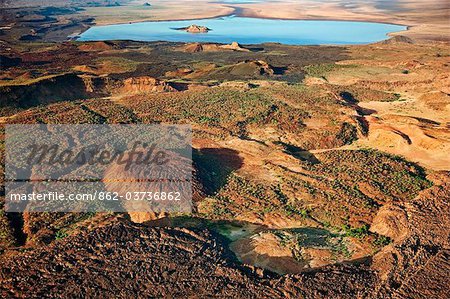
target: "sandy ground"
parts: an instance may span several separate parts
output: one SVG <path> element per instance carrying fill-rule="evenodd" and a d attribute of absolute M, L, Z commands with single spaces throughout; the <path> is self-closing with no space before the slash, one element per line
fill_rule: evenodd
<path fill-rule="evenodd" d="M 86 8 L 85 14 L 95 16 L 97 24 L 102 25 L 128 22 L 208 18 L 232 14 L 253 17 L 289 19 L 312 19 L 335 20 L 367 21 L 393 23 L 411 26 L 407 32 L 398 32 L 391 35 L 406 35 L 412 38 L 426 40 L 450 40 L 450 6 L 447 0 L 402 0 L 387 2 L 383 0 L 367 1 L 345 1 L 341 0 L 327 1 L 311 0 L 297 1 L 291 0 L 265 1 L 243 4 L 234 4 L 227 2 L 200 0 L 201 1 L 191 0 L 178 1 L 170 0 L 159 0 L 151 1 L 152 7 L 144 7 L 145 0 L 135 0 L 125 6 L 115 7 L 104 7 Z"/>
<path fill-rule="evenodd" d="M 352 69 L 333 71 L 325 75 L 328 83 L 339 85 L 361 84 L 376 89 L 397 93 L 400 97 L 398 101 L 388 102 L 371 101 L 361 102 L 357 105 L 371 112 L 365 118 L 369 128 L 368 136 L 360 139 L 355 143 L 343 148 L 375 148 L 393 154 L 400 155 L 427 168 L 437 170 L 450 170 L 450 110 L 450 87 L 448 48 L 445 44 L 437 46 L 415 45 L 404 44 L 390 45 L 374 44 L 376 45 L 350 47 L 351 55 L 354 59 L 339 62 L 340 64 L 355 65 L 359 66 Z M 405 69 L 409 70 L 407 74 L 401 73 Z M 437 55 L 441 50 L 444 55 Z"/>
<path fill-rule="evenodd" d="M 110 7 L 95 7 L 85 8 L 85 15 L 94 16 L 98 25 L 102 25 L 122 23 L 146 21 L 171 20 L 182 20 L 204 18 L 208 18 L 232 14 L 235 9 L 223 5 L 213 4 L 208 4 L 208 1 L 197 1 L 193 0 L 175 1 L 167 1 L 161 0 L 159 1 L 152 1 L 152 7 L 146 7 L 142 5 L 148 1 L 132 1 L 128 6 Z"/>
<path fill-rule="evenodd" d="M 414 99 L 404 105 L 403 107 L 409 107 L 404 114 L 399 112 L 398 103 L 390 103 L 370 102 L 361 104 L 364 108 L 377 110 L 377 114 L 373 117 L 366 117 L 370 127 L 368 138 L 361 139 L 354 145 L 365 147 L 373 147 L 394 154 L 403 156 L 414 162 L 435 170 L 450 170 L 450 157 L 448 154 L 450 151 L 450 131 L 447 126 L 448 122 L 440 123 L 433 120 L 440 119 L 449 119 L 449 112 L 437 113 L 428 109 L 421 103 Z M 428 117 L 422 119 L 421 116 Z M 431 120 L 432 122 L 428 122 L 425 120 Z"/>

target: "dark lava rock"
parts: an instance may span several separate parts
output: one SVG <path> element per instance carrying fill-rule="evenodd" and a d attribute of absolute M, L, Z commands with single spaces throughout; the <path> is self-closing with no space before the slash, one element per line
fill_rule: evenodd
<path fill-rule="evenodd" d="M 194 230 L 182 228 L 154 228 L 135 225 L 121 221 L 112 224 L 57 241 L 50 246 L 0 257 L 0 294 L 3 298 L 18 297 L 43 297 L 60 298 L 75 297 L 128 298 L 133 297 L 154 298 L 192 297 L 199 298 L 213 297 L 226 298 L 287 298 L 337 296 L 343 298 L 349 298 L 366 295 L 374 280 L 375 275 L 364 267 L 344 266 L 334 266 L 320 272 L 291 276 L 278 277 L 274 274 L 270 277 L 237 264 L 232 253 L 226 247 L 222 240 L 207 230 Z"/>

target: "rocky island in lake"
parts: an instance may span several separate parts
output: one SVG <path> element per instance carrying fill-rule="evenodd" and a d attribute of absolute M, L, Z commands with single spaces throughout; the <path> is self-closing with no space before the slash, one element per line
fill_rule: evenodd
<path fill-rule="evenodd" d="M 191 33 L 206 33 L 210 31 L 211 29 L 205 26 L 201 26 L 193 24 L 187 27 L 177 28 L 177 30 L 182 30 Z"/>

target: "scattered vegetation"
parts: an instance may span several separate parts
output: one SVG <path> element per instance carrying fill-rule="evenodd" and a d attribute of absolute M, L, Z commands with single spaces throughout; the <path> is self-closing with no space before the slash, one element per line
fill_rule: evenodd
<path fill-rule="evenodd" d="M 0 254 L 2 249 L 10 247 L 15 245 L 16 244 L 16 240 L 14 236 L 13 229 L 9 220 L 4 212 L 3 203 L 0 203 Z"/>
<path fill-rule="evenodd" d="M 338 70 L 352 68 L 357 67 L 353 65 L 341 65 L 333 63 L 326 63 L 324 64 L 315 64 L 306 66 L 302 69 L 310 76 L 315 77 L 325 78 L 326 74 L 327 74 L 333 71 Z"/>
<path fill-rule="evenodd" d="M 358 83 L 344 87 L 338 86 L 332 87 L 336 94 L 346 95 L 352 99 L 356 102 L 367 102 L 374 101 L 385 102 L 389 102 L 396 101 L 400 99 L 400 95 L 396 93 L 387 92 L 373 89 L 363 85 L 362 83 Z M 347 100 L 344 96 L 343 99 Z"/>
<path fill-rule="evenodd" d="M 369 225 L 367 224 L 365 224 L 359 227 L 354 228 L 350 227 L 348 224 L 346 226 L 345 224 L 342 228 L 346 236 L 349 237 L 363 238 L 368 236 L 369 234 Z"/>
<path fill-rule="evenodd" d="M 294 258 L 299 261 L 303 261 L 309 258 L 303 254 L 305 248 L 316 248 L 324 250 L 328 250 L 332 252 L 335 260 L 341 260 L 350 258 L 352 254 L 349 250 L 346 243 L 345 236 L 338 234 L 336 234 L 324 229 L 308 228 L 301 228 L 299 229 L 294 229 L 274 230 L 269 232 L 276 236 L 279 241 L 281 246 L 289 248 L 292 252 Z"/>
<path fill-rule="evenodd" d="M 98 70 L 104 73 L 120 73 L 131 72 L 135 71 L 137 67 L 140 63 L 132 60 L 121 57 L 118 57 L 110 56 L 108 57 L 101 57 L 95 60 L 95 64 L 101 69 Z"/>
<path fill-rule="evenodd" d="M 354 195 L 358 198 L 364 199 L 367 197 L 361 188 L 370 190 L 370 197 L 375 199 L 380 198 L 395 200 L 402 198 L 406 200 L 414 198 L 422 190 L 430 187 L 432 183 L 426 179 L 426 175 L 423 169 L 419 166 L 413 163 L 407 161 L 400 157 L 391 155 L 374 150 L 342 150 L 323 153 L 323 163 L 308 166 L 310 169 L 322 174 L 330 176 L 334 178 L 334 188 L 341 189 L 346 193 L 350 193 Z M 339 180 L 344 180 L 350 183 L 350 186 L 345 187 Z"/>
<path fill-rule="evenodd" d="M 383 247 L 388 245 L 393 241 L 390 238 L 382 235 L 378 235 L 376 239 L 374 240 L 373 244 L 378 247 Z"/>
<path fill-rule="evenodd" d="M 400 95 L 362 81 L 348 86 L 299 84 L 304 74 L 326 79 L 328 74 L 338 70 L 349 71 L 356 66 L 335 64 L 341 50 L 323 47 L 321 51 L 326 57 L 312 57 L 302 48 L 290 53 L 289 47 L 267 45 L 264 58 L 272 66 L 279 65 L 279 72 L 265 74 L 266 84 L 252 83 L 243 87 L 200 87 L 181 92 L 136 94 L 112 99 L 101 98 L 68 101 L 52 104 L 44 103 L 26 111 L 19 112 L 10 107 L 0 111 L 6 116 L 20 112 L 8 121 L 14 123 L 110 123 L 192 123 L 195 131 L 194 136 L 220 140 L 233 138 L 250 139 L 264 146 L 272 147 L 298 159 L 286 166 L 262 159 L 261 169 L 267 177 L 237 171 L 242 165 L 231 160 L 240 153 L 200 150 L 193 153 L 194 162 L 202 182 L 206 186 L 208 197 L 199 203 L 199 212 L 195 216 L 218 220 L 250 217 L 262 222 L 276 218 L 326 228 L 318 231 L 284 230 L 273 231 L 281 245 L 291 248 L 294 257 L 300 260 L 304 258 L 301 249 L 307 246 L 331 249 L 338 258 L 351 258 L 349 239 L 379 248 L 392 242 L 389 238 L 370 233 L 368 225 L 379 207 L 387 201 L 409 201 L 431 184 L 422 168 L 401 158 L 372 150 L 334 150 L 312 154 L 307 150 L 332 148 L 352 143 L 358 138 L 358 123 L 345 112 L 352 111 L 360 101 L 398 101 Z M 98 73 L 109 73 L 112 78 L 120 80 L 135 76 L 145 75 L 159 77 L 182 66 L 200 72 L 212 64 L 217 72 L 216 82 L 205 82 L 211 86 L 230 79 L 228 71 L 245 58 L 253 59 L 261 54 L 251 52 L 226 55 L 219 53 L 175 53 L 170 45 L 160 43 L 157 48 L 133 42 L 131 48 L 119 55 L 116 51 L 99 52 L 100 58 L 94 59 L 86 54 L 78 61 L 50 65 L 59 71 L 76 66 L 88 66 Z M 40 213 L 29 216 L 27 226 L 32 236 L 48 227 L 53 227 L 55 241 L 67 238 L 74 225 L 90 218 L 95 214 L 69 215 Z M 43 67 L 27 60 L 34 72 L 29 79 L 20 78 L 15 81 L 1 80 L 3 85 L 16 82 L 35 83 L 58 76 L 51 73 L 43 75 Z M 0 247 L 14 245 L 14 238 L 4 213 L 0 213 Z M 183 78 L 183 82 L 192 83 L 206 77 Z M 70 53 L 80 55 L 75 43 Z M 248 69 L 240 69 L 236 76 L 248 73 Z M 260 131 L 270 132 L 270 138 L 266 138 Z M 58 48 L 51 58 L 59 57 Z M 0 140 L 0 153 L 4 150 Z M 312 158 L 304 158 L 308 153 Z"/>
<path fill-rule="evenodd" d="M 68 237 L 68 232 L 66 230 L 62 229 L 60 230 L 58 230 L 55 235 L 55 240 L 61 240 L 67 237 Z"/>
<path fill-rule="evenodd" d="M 247 137 L 247 129 L 252 126 L 274 125 L 283 130 L 296 131 L 302 129 L 302 119 L 306 116 L 304 112 L 279 102 L 275 101 L 263 93 L 254 90 L 244 91 L 222 88 L 215 88 L 200 92 L 191 92 L 164 94 L 152 94 L 144 97 L 136 96 L 122 104 L 135 112 L 145 123 L 160 122 L 185 122 L 194 123 L 214 129 L 219 136 L 233 135 L 243 137 Z"/>

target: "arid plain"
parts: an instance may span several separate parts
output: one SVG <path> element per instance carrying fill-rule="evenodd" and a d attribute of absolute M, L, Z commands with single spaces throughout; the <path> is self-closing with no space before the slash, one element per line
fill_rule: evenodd
<path fill-rule="evenodd" d="M 120 296 L 166 297 L 311 298 L 446 298 L 449 281 L 450 117 L 450 93 L 449 4 L 445 1 L 262 1 L 240 4 L 229 1 L 155 1 L 144 7 L 145 1 L 69 1 L 3 1 L 0 29 L 0 105 L 0 123 L 104 123 L 191 123 L 194 129 L 193 158 L 196 171 L 194 215 L 173 215 L 149 213 L 0 213 L 0 293 L 5 297 L 68 297 L 73 293 L 93 297 Z M 143 21 L 207 18 L 232 14 L 266 18 L 352 20 L 395 23 L 409 26 L 408 31 L 393 33 L 388 40 L 366 45 L 340 46 L 290 46 L 272 43 L 253 45 L 121 41 L 83 42 L 67 40 L 92 26 Z"/>

